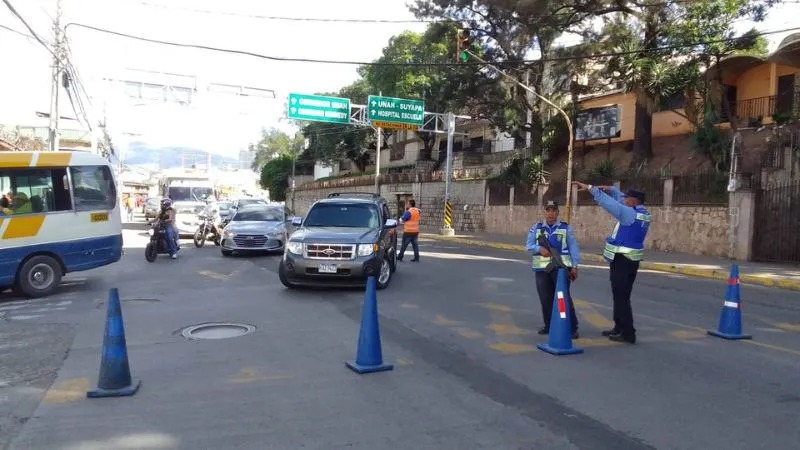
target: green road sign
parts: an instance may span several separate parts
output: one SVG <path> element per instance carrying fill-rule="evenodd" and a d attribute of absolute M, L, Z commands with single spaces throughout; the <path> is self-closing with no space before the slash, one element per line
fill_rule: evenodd
<path fill-rule="evenodd" d="M 424 126 L 424 114 L 425 102 L 420 100 L 403 99 L 370 95 L 368 98 L 368 118 L 372 121 L 387 123 L 407 124 L 411 125 L 420 126 Z"/>
<path fill-rule="evenodd" d="M 288 99 L 288 118 L 290 119 L 346 124 L 350 123 L 350 100 L 345 98 L 331 97 L 290 93 Z"/>

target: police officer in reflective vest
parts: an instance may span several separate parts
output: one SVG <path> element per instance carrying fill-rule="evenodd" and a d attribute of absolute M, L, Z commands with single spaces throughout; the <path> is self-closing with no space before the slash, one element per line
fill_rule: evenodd
<path fill-rule="evenodd" d="M 543 335 L 549 333 L 550 324 L 556 289 L 558 270 L 553 270 L 551 251 L 556 252 L 568 270 L 567 293 L 569 293 L 569 283 L 577 278 L 578 265 L 580 261 L 580 251 L 577 240 L 569 224 L 558 219 L 559 211 L 557 203 L 553 201 L 548 201 L 545 206 L 545 216 L 544 220 L 532 226 L 529 231 L 527 238 L 526 248 L 532 255 L 532 268 L 535 274 L 537 290 L 541 305 L 544 325 L 537 333 Z M 572 336 L 573 340 L 578 338 L 578 322 L 573 302 L 569 301 Z M 548 245 L 544 246 L 539 244 L 540 235 L 545 239 Z M 572 296 L 568 294 L 571 301 Z"/>
<path fill-rule="evenodd" d="M 651 214 L 643 205 L 645 198 L 644 192 L 631 189 L 623 193 L 613 186 L 594 186 L 576 182 L 579 189 L 590 191 L 598 205 L 605 209 L 618 221 L 604 247 L 603 256 L 610 264 L 610 279 L 612 290 L 614 327 L 610 330 L 602 331 L 603 335 L 614 341 L 636 344 L 636 336 L 631 305 L 631 294 L 640 263 L 643 257 L 644 244 L 651 220 Z"/>
<path fill-rule="evenodd" d="M 414 257 L 411 261 L 414 262 L 419 262 L 418 236 L 419 234 L 419 223 L 421 214 L 419 209 L 415 205 L 415 200 L 409 200 L 410 206 L 400 218 L 400 221 L 403 225 L 403 232 L 401 248 L 397 257 L 397 261 L 402 261 L 406 249 L 409 243 L 412 245 Z"/>

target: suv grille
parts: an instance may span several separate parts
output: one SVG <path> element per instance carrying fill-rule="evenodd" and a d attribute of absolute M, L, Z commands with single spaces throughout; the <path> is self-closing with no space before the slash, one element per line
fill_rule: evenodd
<path fill-rule="evenodd" d="M 344 244 L 306 244 L 306 257 L 310 259 L 322 259 L 345 260 L 353 259 L 355 252 L 356 245 Z"/>

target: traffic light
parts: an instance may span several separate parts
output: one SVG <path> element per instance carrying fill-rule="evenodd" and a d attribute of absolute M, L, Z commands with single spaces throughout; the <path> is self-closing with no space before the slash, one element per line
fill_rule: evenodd
<path fill-rule="evenodd" d="M 469 30 L 463 29 L 458 29 L 456 35 L 456 50 L 457 48 L 456 56 L 456 60 L 461 62 L 465 62 L 469 59 L 469 55 L 468 50 L 472 42 Z"/>

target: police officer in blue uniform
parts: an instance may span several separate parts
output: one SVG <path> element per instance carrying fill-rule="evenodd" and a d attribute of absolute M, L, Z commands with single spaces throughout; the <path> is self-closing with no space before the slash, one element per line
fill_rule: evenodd
<path fill-rule="evenodd" d="M 545 206 L 545 218 L 530 228 L 527 238 L 526 248 L 532 255 L 532 269 L 535 274 L 537 290 L 540 301 L 545 325 L 537 333 L 541 335 L 548 334 L 555 295 L 558 272 L 557 268 L 553 270 L 551 251 L 556 252 L 568 270 L 567 291 L 569 293 L 570 282 L 576 280 L 581 256 L 577 240 L 569 224 L 558 219 L 559 211 L 558 204 L 553 201 L 548 201 Z M 569 301 L 572 339 L 578 339 L 578 321 L 573 302 Z M 538 244 L 540 236 L 544 236 L 551 250 Z M 568 293 L 570 301 L 573 298 Z"/>
<path fill-rule="evenodd" d="M 643 205 L 645 198 L 644 192 L 631 189 L 623 193 L 614 186 L 595 186 L 574 182 L 580 190 L 589 190 L 597 203 L 614 217 L 618 221 L 604 247 L 603 256 L 610 264 L 610 279 L 612 290 L 614 327 L 610 330 L 602 331 L 603 335 L 614 341 L 636 344 L 636 336 L 631 305 L 631 294 L 640 263 L 643 257 L 645 239 L 651 222 L 651 214 Z"/>

